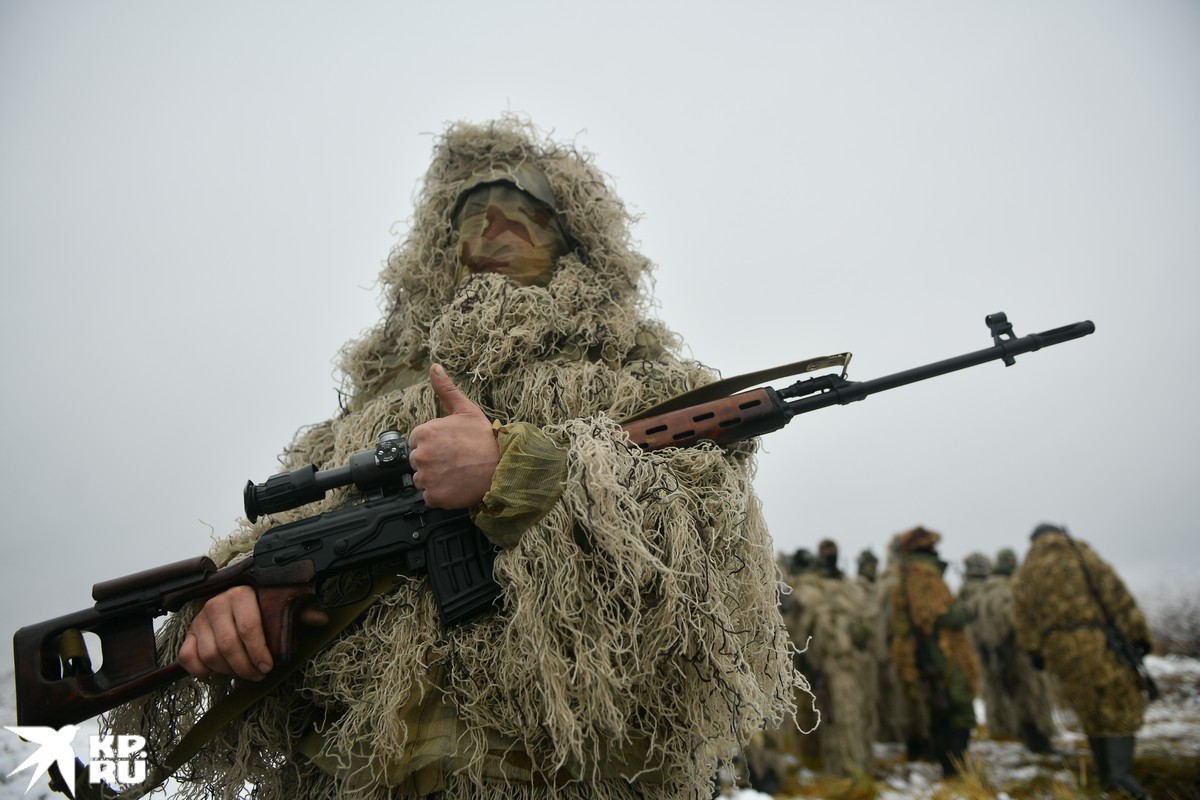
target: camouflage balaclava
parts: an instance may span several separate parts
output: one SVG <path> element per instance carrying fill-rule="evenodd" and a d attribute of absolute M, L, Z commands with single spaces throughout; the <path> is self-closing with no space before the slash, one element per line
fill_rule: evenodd
<path fill-rule="evenodd" d="M 549 283 L 554 264 L 568 249 L 567 240 L 553 206 L 518 188 L 515 183 L 501 181 L 481 184 L 466 191 L 458 202 L 452 220 L 459 236 L 457 282 L 460 286 L 471 274 L 496 273 L 506 275 L 517 284 L 545 286 Z"/>

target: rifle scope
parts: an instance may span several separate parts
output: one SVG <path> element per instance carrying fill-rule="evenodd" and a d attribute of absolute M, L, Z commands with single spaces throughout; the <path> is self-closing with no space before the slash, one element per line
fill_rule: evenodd
<path fill-rule="evenodd" d="M 322 471 L 312 464 L 289 472 L 275 474 L 259 485 L 248 480 L 244 490 L 244 506 L 246 517 L 253 523 L 262 515 L 288 510 L 322 499 L 328 490 L 353 484 L 362 493 L 378 492 L 388 488 L 405 489 L 412 488 L 412 471 L 409 461 L 410 449 L 407 441 L 398 431 L 390 430 L 380 434 L 378 442 L 373 449 L 362 450 L 351 454 L 346 465 Z"/>

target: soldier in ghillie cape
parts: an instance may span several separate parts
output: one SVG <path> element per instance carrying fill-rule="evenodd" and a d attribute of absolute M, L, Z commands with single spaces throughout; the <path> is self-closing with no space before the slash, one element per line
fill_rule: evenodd
<path fill-rule="evenodd" d="M 968 630 L 982 669 L 983 693 L 989 734 L 995 739 L 1018 739 L 1034 754 L 1051 754 L 1055 752 L 1051 741 L 1055 731 L 1052 713 L 1054 705 L 1050 685 L 1045 673 L 1034 668 L 1030 655 L 1017 647 L 1013 618 L 1011 578 L 1018 564 L 1015 551 L 1006 548 L 998 552 L 990 574 L 980 584 L 980 588 L 967 594 L 964 602 L 970 618 Z"/>
<path fill-rule="evenodd" d="M 1040 524 L 1032 533 L 1030 550 L 1011 581 L 1017 645 L 1031 656 L 1033 663 L 1057 677 L 1061 693 L 1072 708 L 1089 740 L 1102 784 L 1123 790 L 1136 797 L 1146 797 L 1145 791 L 1131 775 L 1136 732 L 1140 728 L 1148 694 L 1154 692 L 1153 683 L 1142 671 L 1141 658 L 1151 651 L 1151 633 L 1143 613 L 1113 568 L 1096 554 L 1086 542 L 1073 539 L 1062 525 Z"/>
<path fill-rule="evenodd" d="M 874 764 L 872 744 L 878 728 L 876 688 L 878 681 L 876 661 L 871 649 L 875 636 L 875 606 L 873 600 L 856 581 L 848 578 L 838 565 L 838 546 L 832 539 L 825 539 L 819 543 L 813 568 L 791 577 L 792 601 L 786 620 L 797 647 L 806 647 L 801 667 L 812 688 L 821 721 L 812 734 L 797 740 L 798 754 L 816 757 L 823 772 L 847 776 L 870 774 Z M 801 722 L 816 723 L 799 712 Z"/>
<path fill-rule="evenodd" d="M 966 611 L 954 598 L 942 577 L 946 564 L 938 558 L 936 547 L 941 538 L 938 533 L 917 527 L 901 535 L 898 543 L 902 559 L 893 593 L 891 629 L 891 652 L 911 705 L 927 709 L 934 752 L 946 777 L 955 776 L 967 750 L 971 731 L 976 724 L 973 701 L 978 691 L 978 667 L 965 633 Z"/>
<path fill-rule="evenodd" d="M 859 561 L 860 585 L 874 588 L 870 595 L 874 605 L 875 635 L 871 648 L 875 658 L 878 678 L 876 695 L 878 730 L 876 736 L 879 741 L 905 744 L 909 760 L 915 760 L 927 756 L 929 747 L 929 732 L 928 715 L 923 706 L 909 703 L 907 692 L 900 679 L 891 651 L 893 599 L 901 562 L 897 535 L 889 541 L 883 571 L 877 571 L 878 561 L 868 550 L 866 559 L 861 553 Z M 871 579 L 864 578 L 864 566 Z"/>
<path fill-rule="evenodd" d="M 328 798 L 707 797 L 715 767 L 757 731 L 791 716 L 798 675 L 777 603 L 779 575 L 758 501 L 752 489 L 753 443 L 645 452 L 630 443 L 618 421 L 715 378 L 714 371 L 681 356 L 680 339 L 650 314 L 649 261 L 630 245 L 629 215 L 586 153 L 544 140 L 530 124 L 507 117 L 486 125 L 456 124 L 438 139 L 407 236 L 392 252 L 382 273 L 384 320 L 344 350 L 342 412 L 302 432 L 284 452 L 285 467 L 339 465 L 385 430 L 409 432 L 414 481 L 432 507 L 465 508 L 496 548 L 495 577 L 503 592 L 494 612 L 455 627 L 440 624 L 426 579 L 406 574 L 350 628 L 209 742 L 180 775 L 187 797 Z M 160 636 L 196 677 L 111 715 L 114 732 L 145 731 L 151 754 L 161 756 L 192 724 L 196 709 L 243 679 L 256 679 L 273 668 L 250 624 L 228 635 L 252 610 L 234 593 L 172 617 Z M 348 500 L 344 489 L 305 510 L 276 513 L 217 544 L 213 554 L 220 563 L 242 556 L 270 526 L 338 507 Z"/>

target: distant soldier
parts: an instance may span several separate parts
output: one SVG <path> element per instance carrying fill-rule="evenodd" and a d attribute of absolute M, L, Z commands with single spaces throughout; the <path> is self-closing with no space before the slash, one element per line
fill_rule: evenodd
<path fill-rule="evenodd" d="M 994 739 L 1019 739 L 1031 752 L 1048 755 L 1054 752 L 1051 740 L 1055 730 L 1052 715 L 1053 702 L 1048 679 L 1044 673 L 1035 669 L 1029 656 L 1017 647 L 1013 622 L 1011 577 L 1017 565 L 1016 553 L 1009 548 L 998 553 L 991 575 L 979 584 L 982 588 L 968 593 L 965 604 L 971 619 L 968 629 L 982 668 L 983 692 L 988 730 Z"/>
<path fill-rule="evenodd" d="M 778 728 L 762 731 L 743 749 L 749 786 L 765 794 L 776 794 L 783 786 L 783 776 L 793 771 L 820 719 L 814 688 L 810 691 L 808 682 L 817 683 L 812 675 L 806 674 L 805 686 L 795 691 L 796 714 L 794 719 L 785 719 Z M 798 622 L 803 604 L 812 602 L 815 596 L 811 589 L 817 580 L 815 573 L 816 558 L 810 549 L 800 548 L 792 554 L 778 554 L 777 559 L 789 590 L 780 596 L 780 611 L 797 652 L 795 656 L 797 666 L 810 668 L 806 651 L 808 637 L 797 635 Z"/>
<path fill-rule="evenodd" d="M 974 631 L 978 626 L 978 608 L 972 606 L 972 599 L 977 599 L 982 592 L 986 582 L 991 573 L 991 560 L 984 554 L 977 551 L 969 554 L 964 558 L 964 581 L 958 592 L 958 599 L 967 613 L 967 621 L 965 630 L 973 651 L 979 658 L 981 665 L 981 682 L 985 701 L 987 696 L 987 670 L 984 655 L 980 650 Z M 989 731 L 994 732 L 991 725 L 993 718 L 993 709 L 986 708 Z"/>
<path fill-rule="evenodd" d="M 978 666 L 965 633 L 966 611 L 954 598 L 942 577 L 946 564 L 938 558 L 936 548 L 941 536 L 920 526 L 900 535 L 902 560 L 897 583 L 893 590 L 892 655 L 913 706 L 928 708 L 934 750 L 946 777 L 955 776 L 967 750 L 971 731 L 976 723 L 973 704 L 978 690 Z"/>
<path fill-rule="evenodd" d="M 786 617 L 795 642 L 809 644 L 801 670 L 812 683 L 821 717 L 820 726 L 808 741 L 806 751 L 818 756 L 824 772 L 847 776 L 859 773 L 869 774 L 873 766 L 872 744 L 877 727 L 875 688 L 878 680 L 876 664 L 871 648 L 875 627 L 873 604 L 857 582 L 848 579 L 837 563 L 839 552 L 836 542 L 826 538 L 818 546 L 814 572 L 800 575 L 795 588 L 797 613 Z"/>
<path fill-rule="evenodd" d="M 961 603 L 967 604 L 973 594 L 982 589 L 992 570 L 991 563 L 987 556 L 978 552 L 973 552 L 964 559 L 964 572 L 965 578 L 962 586 L 959 591 L 959 599 Z"/>
<path fill-rule="evenodd" d="M 1151 651 L 1151 634 L 1144 615 L 1116 572 L 1085 543 L 1071 538 L 1062 525 L 1042 524 L 1033 530 L 1031 549 L 1012 580 L 1017 645 L 1059 679 L 1061 689 L 1088 737 L 1101 781 L 1106 787 L 1120 788 L 1140 799 L 1148 796 L 1131 774 L 1136 732 L 1140 728 L 1147 699 L 1143 691 L 1154 692 L 1153 683 L 1141 671 L 1141 657 Z"/>
<path fill-rule="evenodd" d="M 878 564 L 878 559 L 870 549 L 865 549 L 860 552 L 857 561 L 857 574 L 860 584 L 865 586 L 875 583 L 877 578 Z"/>
<path fill-rule="evenodd" d="M 893 593 L 897 580 L 901 558 L 899 548 L 899 534 L 889 542 L 884 569 L 874 581 L 874 597 L 876 632 L 872 648 L 878 668 L 878 699 L 876 704 L 879 723 L 877 739 L 883 742 L 905 743 L 908 760 L 932 758 L 928 714 L 923 704 L 911 704 L 891 654 Z"/>

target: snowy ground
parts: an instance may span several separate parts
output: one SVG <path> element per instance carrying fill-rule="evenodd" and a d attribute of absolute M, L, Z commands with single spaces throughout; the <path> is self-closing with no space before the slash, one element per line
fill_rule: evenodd
<path fill-rule="evenodd" d="M 1158 754 L 1171 760 L 1200 759 L 1200 659 L 1149 657 L 1146 661 L 1164 696 L 1149 707 L 1144 725 L 1138 737 L 1138 758 Z M 993 741 L 981 736 L 972 737 L 969 756 L 981 766 L 997 798 L 1007 798 L 1004 789 L 1015 784 L 1026 784 L 1036 776 L 1050 777 L 1069 786 L 1078 779 L 1082 762 L 1087 762 L 1087 743 L 1068 712 L 1058 716 L 1060 730 L 1054 745 L 1066 754 L 1061 757 L 1035 757 L 1015 742 Z M 905 762 L 899 745 L 876 745 L 880 769 L 876 775 L 879 800 L 929 800 L 941 787 L 939 769 L 933 764 Z M 0 800 L 49 800 L 60 797 L 48 790 L 44 776 L 28 789 L 30 770 L 11 773 L 37 749 L 6 730 L 0 732 Z M 16 725 L 12 671 L 6 669 L 0 677 L 0 726 Z M 86 736 L 96 732 L 94 723 L 86 723 L 75 741 L 77 756 L 86 757 Z M 737 800 L 766 800 L 769 796 L 749 790 L 730 790 L 725 796 Z M 794 776 L 802 786 L 812 784 L 817 777 L 801 772 Z"/>
<path fill-rule="evenodd" d="M 1138 735 L 1136 757 L 1160 756 L 1173 761 L 1185 759 L 1200 761 L 1200 659 L 1150 656 L 1145 662 L 1163 695 L 1148 707 L 1143 727 Z M 997 798 L 1007 798 L 1005 787 L 1025 785 L 1039 777 L 1070 786 L 1078 784 L 1082 770 L 1091 770 L 1091 765 L 1086 736 L 1079 730 L 1072 713 L 1056 711 L 1055 718 L 1059 729 L 1053 745 L 1065 755 L 1055 757 L 1035 756 L 1017 742 L 993 740 L 973 734 L 968 756 L 980 767 Z M 928 800 L 943 787 L 940 768 L 930 763 L 905 761 L 902 745 L 876 744 L 878 800 Z M 733 790 L 724 795 L 735 800 L 767 800 L 772 796 L 749 790 Z M 796 777 L 800 785 L 811 785 L 816 777 L 802 769 Z M 977 716 L 984 720 L 982 703 L 977 701 Z M 1179 797 L 1200 797 L 1200 786 L 1192 794 Z M 810 800 L 815 796 L 806 792 L 804 798 Z"/>

